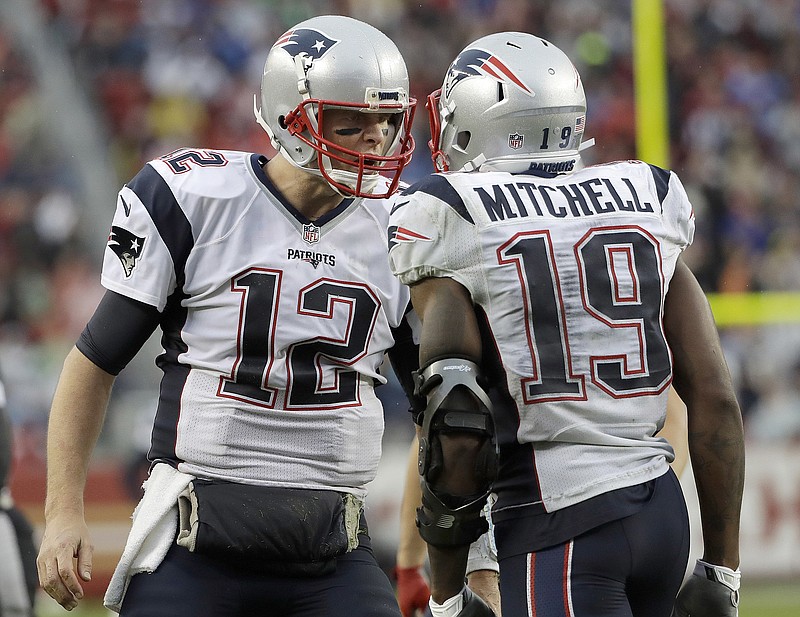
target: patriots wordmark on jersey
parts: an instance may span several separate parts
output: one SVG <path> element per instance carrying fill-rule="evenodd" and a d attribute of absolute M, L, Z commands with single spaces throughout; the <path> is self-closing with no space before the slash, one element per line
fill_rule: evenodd
<path fill-rule="evenodd" d="M 175 462 L 181 471 L 207 477 L 257 483 L 314 488 L 335 488 L 361 495 L 376 472 L 384 421 L 381 406 L 373 391 L 373 382 L 386 381 L 377 371 L 407 308 L 408 292 L 388 270 L 386 234 L 389 206 L 384 200 L 348 199 L 316 221 L 309 221 L 280 196 L 262 170 L 263 157 L 232 151 L 179 150 L 151 162 L 121 190 L 101 277 L 106 288 L 161 310 L 164 352 L 157 361 L 164 373 L 150 456 Z"/>
<path fill-rule="evenodd" d="M 668 386 L 672 379 L 671 356 L 662 325 L 664 301 L 679 255 L 691 242 L 695 228 L 691 206 L 679 179 L 670 172 L 639 162 L 632 161 L 597 166 L 560 176 L 536 170 L 519 174 L 496 172 L 436 174 L 404 191 L 390 217 L 390 264 L 401 280 L 409 285 L 427 276 L 451 277 L 464 285 L 486 316 L 491 339 L 483 344 L 497 353 L 516 412 L 497 414 L 502 464 L 507 471 L 498 487 L 499 499 L 496 511 L 524 506 L 551 512 L 620 488 L 633 486 L 662 475 L 673 455 L 668 443 L 654 436 L 663 424 Z M 642 405 L 643 397 L 659 399 L 656 405 Z"/>

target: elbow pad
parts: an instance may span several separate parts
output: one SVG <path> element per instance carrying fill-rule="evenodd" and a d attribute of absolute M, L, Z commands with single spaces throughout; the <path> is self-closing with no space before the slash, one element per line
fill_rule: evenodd
<path fill-rule="evenodd" d="M 497 474 L 499 455 L 491 403 L 486 393 L 478 383 L 479 371 L 476 363 L 458 358 L 450 358 L 432 362 L 417 374 L 417 391 L 427 396 L 427 405 L 423 416 L 418 463 L 422 482 L 422 507 L 417 510 L 417 524 L 421 536 L 431 545 L 444 547 L 470 544 L 488 530 L 488 524 L 482 512 Z M 482 444 L 475 460 L 471 461 L 475 484 L 480 487 L 477 493 L 470 495 L 452 495 L 437 489 L 436 482 L 444 466 L 440 435 L 449 433 L 466 433 L 482 437 Z M 459 395 L 453 395 L 459 389 Z"/>

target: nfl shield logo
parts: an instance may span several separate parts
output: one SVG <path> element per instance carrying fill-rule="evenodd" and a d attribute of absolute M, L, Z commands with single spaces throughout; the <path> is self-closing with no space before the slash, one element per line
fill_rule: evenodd
<path fill-rule="evenodd" d="M 519 149 L 523 146 L 524 136 L 518 133 L 514 133 L 509 135 L 508 142 L 510 149 Z"/>
<path fill-rule="evenodd" d="M 313 224 L 303 224 L 303 240 L 308 244 L 314 244 L 318 242 L 320 238 L 320 229 Z"/>

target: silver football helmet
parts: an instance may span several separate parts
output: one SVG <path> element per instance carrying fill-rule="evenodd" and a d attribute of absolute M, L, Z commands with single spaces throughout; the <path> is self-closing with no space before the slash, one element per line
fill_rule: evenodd
<path fill-rule="evenodd" d="M 565 172 L 579 167 L 585 125 L 586 99 L 580 75 L 568 57 L 552 43 L 527 33 L 506 32 L 484 36 L 466 47 L 450 65 L 441 89 L 429 95 L 427 104 L 432 138 L 429 144 L 436 171 L 468 171 L 480 168 L 518 172 L 538 165 L 550 171 Z"/>
<path fill-rule="evenodd" d="M 276 41 L 267 57 L 261 83 L 261 108 L 255 108 L 256 119 L 269 135 L 274 147 L 295 166 L 323 177 L 332 187 L 343 195 L 385 197 L 396 191 L 402 170 L 410 160 L 414 145 L 411 128 L 416 101 L 409 96 L 409 83 L 406 65 L 396 45 L 380 31 L 365 23 L 345 16 L 328 15 L 309 19 L 295 26 Z M 325 109 L 357 109 L 365 113 L 391 113 L 390 129 L 393 133 L 382 156 L 370 155 L 340 147 L 323 137 Z M 373 194 L 381 174 L 388 178 L 387 190 Z M 348 165 L 346 169 L 335 169 L 331 160 Z"/>

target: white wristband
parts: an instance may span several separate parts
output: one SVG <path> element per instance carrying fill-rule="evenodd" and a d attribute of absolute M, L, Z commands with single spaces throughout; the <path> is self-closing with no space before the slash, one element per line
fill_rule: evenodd
<path fill-rule="evenodd" d="M 698 559 L 693 574 L 721 583 L 733 591 L 738 591 L 740 586 L 741 574 L 740 569 L 734 570 L 727 567 L 712 564 Z"/>
<path fill-rule="evenodd" d="M 450 598 L 441 604 L 436 603 L 431 596 L 429 604 L 433 617 L 456 617 L 461 611 L 463 607 L 463 590 L 456 595 Z"/>

